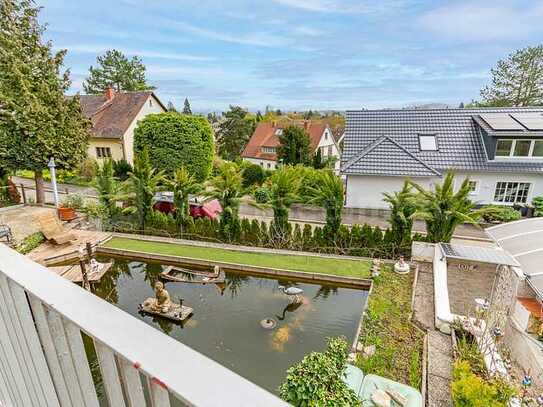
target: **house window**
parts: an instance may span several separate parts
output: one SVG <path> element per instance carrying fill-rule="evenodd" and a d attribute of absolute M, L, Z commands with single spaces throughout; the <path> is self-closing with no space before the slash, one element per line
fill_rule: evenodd
<path fill-rule="evenodd" d="M 525 157 L 529 156 L 531 144 L 531 140 L 516 140 L 514 149 L 513 156 L 518 157 Z"/>
<path fill-rule="evenodd" d="M 269 147 L 263 146 L 262 148 L 262 152 L 267 153 L 276 153 L 276 147 Z"/>
<path fill-rule="evenodd" d="M 262 162 L 260 162 L 260 166 L 263 167 L 264 167 L 264 163 Z"/>
<path fill-rule="evenodd" d="M 499 139 L 497 143 L 496 150 L 496 156 L 506 157 L 510 156 L 511 149 L 513 144 L 513 140 Z"/>
<path fill-rule="evenodd" d="M 468 183 L 470 191 L 470 194 L 474 195 L 478 193 L 478 182 L 473 180 L 469 180 Z"/>
<path fill-rule="evenodd" d="M 277 128 L 275 131 L 275 135 L 279 136 L 283 134 L 283 129 L 281 128 Z"/>
<path fill-rule="evenodd" d="M 543 157 L 543 140 L 509 139 L 499 139 L 496 146 L 496 157 L 514 157 L 527 158 L 532 157 L 539 158 Z"/>
<path fill-rule="evenodd" d="M 96 147 L 96 154 L 97 158 L 107 158 L 111 157 L 111 148 L 109 147 Z"/>
<path fill-rule="evenodd" d="M 423 151 L 437 151 L 437 143 L 436 136 L 434 135 L 419 135 L 419 142 L 420 150 Z"/>
<path fill-rule="evenodd" d="M 328 132 L 325 132 L 324 135 L 325 140 L 328 140 Z"/>
<path fill-rule="evenodd" d="M 149 99 L 149 107 L 153 107 L 153 103 L 152 99 Z"/>
<path fill-rule="evenodd" d="M 267 163 L 267 168 L 270 169 L 271 168 L 271 164 L 269 163 Z"/>
<path fill-rule="evenodd" d="M 504 203 L 527 203 L 528 195 L 531 183 L 513 182 L 497 182 L 494 199 L 495 202 Z"/>
<path fill-rule="evenodd" d="M 333 155 L 333 146 L 331 145 L 329 146 L 328 147 L 328 155 L 331 156 Z"/>

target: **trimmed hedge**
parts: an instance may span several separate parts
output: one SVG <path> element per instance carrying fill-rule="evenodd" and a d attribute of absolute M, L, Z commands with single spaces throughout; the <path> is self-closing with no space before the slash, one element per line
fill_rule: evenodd
<path fill-rule="evenodd" d="M 343 224 L 335 241 L 330 241 L 326 236 L 323 227 L 306 224 L 302 227 L 298 224 L 290 223 L 285 233 L 285 238 L 279 242 L 271 236 L 273 225 L 245 218 L 236 223 L 236 228 L 227 236 L 221 235 L 219 221 L 206 218 L 189 218 L 183 232 L 179 231 L 172 215 L 167 215 L 154 210 L 147 219 L 145 234 L 173 237 L 205 241 L 244 245 L 248 246 L 289 249 L 293 250 L 367 257 L 396 258 L 401 255 L 409 256 L 411 242 L 403 246 L 397 245 L 392 239 L 393 235 L 388 229 L 384 232 L 378 227 L 373 227 L 369 225 L 354 225 L 350 228 Z M 112 229 L 119 232 L 140 233 L 130 220 L 125 218 L 123 222 L 119 222 Z M 422 240 L 422 236 L 414 236 L 413 240 Z"/>
<path fill-rule="evenodd" d="M 167 113 L 151 114 L 139 121 L 134 133 L 134 148 L 136 152 L 142 151 L 144 147 L 148 147 L 152 166 L 158 170 L 163 170 L 167 173 L 173 173 L 179 168 L 183 166 L 200 182 L 204 181 L 210 174 L 213 160 L 214 146 L 212 131 L 210 124 L 204 117 L 186 115 L 182 115 L 176 112 L 165 112 Z"/>

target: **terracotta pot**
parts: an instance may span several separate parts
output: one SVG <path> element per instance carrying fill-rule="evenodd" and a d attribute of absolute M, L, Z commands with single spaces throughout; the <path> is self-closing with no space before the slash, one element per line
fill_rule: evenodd
<path fill-rule="evenodd" d="M 58 210 L 58 215 L 61 221 L 70 221 L 76 218 L 76 213 L 74 208 L 64 207 L 59 207 Z"/>

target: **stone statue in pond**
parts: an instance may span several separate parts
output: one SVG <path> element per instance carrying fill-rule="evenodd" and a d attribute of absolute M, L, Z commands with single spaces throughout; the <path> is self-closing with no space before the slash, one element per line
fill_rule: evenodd
<path fill-rule="evenodd" d="M 172 305 L 169 293 L 164 287 L 164 283 L 157 281 L 154 286 L 155 292 L 155 298 L 149 298 L 143 303 L 144 307 L 150 307 L 152 311 L 163 313 L 166 313 L 170 311 Z"/>

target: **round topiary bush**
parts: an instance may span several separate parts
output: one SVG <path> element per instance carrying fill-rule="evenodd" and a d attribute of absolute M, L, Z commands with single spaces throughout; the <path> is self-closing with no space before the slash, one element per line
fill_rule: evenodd
<path fill-rule="evenodd" d="M 204 181 L 210 173 L 212 167 L 214 144 L 211 126 L 205 118 L 196 116 L 184 115 L 174 112 L 165 112 L 167 113 L 151 114 L 139 122 L 134 132 L 134 148 L 136 152 L 142 151 L 144 147 L 148 147 L 151 162 L 154 167 L 167 173 L 172 173 L 183 166 L 199 181 Z"/>

